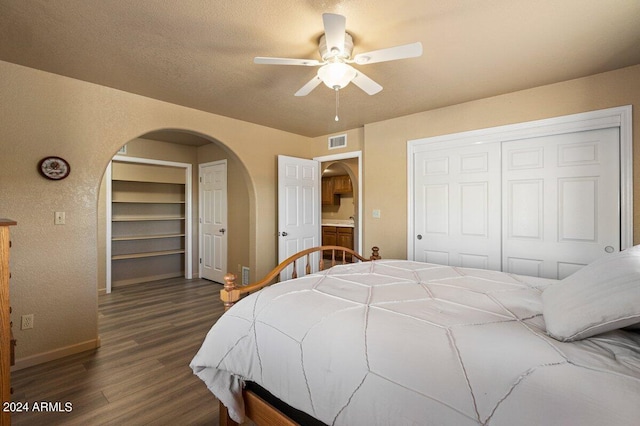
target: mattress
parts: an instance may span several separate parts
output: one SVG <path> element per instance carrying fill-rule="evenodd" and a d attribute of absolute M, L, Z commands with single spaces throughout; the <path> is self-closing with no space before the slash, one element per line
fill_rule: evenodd
<path fill-rule="evenodd" d="M 214 324 L 190 366 L 228 410 L 235 421 L 245 420 L 241 392 L 245 381 L 255 382 L 291 406 L 329 425 L 581 425 L 635 425 L 640 417 L 640 335 L 618 329 L 576 342 L 560 342 L 547 335 L 542 314 L 541 292 L 555 281 L 491 271 L 461 268 L 401 260 L 382 260 L 338 266 L 321 272 L 270 286 L 240 301 Z"/>

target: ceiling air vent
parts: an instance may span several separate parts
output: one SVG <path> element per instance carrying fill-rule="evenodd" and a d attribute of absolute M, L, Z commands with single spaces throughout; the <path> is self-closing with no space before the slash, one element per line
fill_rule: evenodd
<path fill-rule="evenodd" d="M 346 147 L 347 145 L 347 134 L 342 134 L 344 135 L 340 135 L 329 137 L 328 142 L 328 149 L 333 149 Z"/>

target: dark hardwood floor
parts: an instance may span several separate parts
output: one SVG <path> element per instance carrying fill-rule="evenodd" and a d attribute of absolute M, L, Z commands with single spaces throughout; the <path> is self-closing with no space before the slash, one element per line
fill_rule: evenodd
<path fill-rule="evenodd" d="M 193 374 L 189 364 L 211 326 L 224 312 L 219 297 L 221 285 L 204 280 L 169 279 L 120 288 L 99 297 L 99 332 L 101 339 L 101 348 L 18 371 L 12 373 L 13 401 L 29 402 L 30 412 L 12 414 L 12 425 L 218 425 L 218 402 L 200 379 Z M 42 402 L 60 403 L 60 411 L 65 411 L 65 403 L 70 402 L 72 408 L 69 412 L 33 412 L 33 404 Z"/>

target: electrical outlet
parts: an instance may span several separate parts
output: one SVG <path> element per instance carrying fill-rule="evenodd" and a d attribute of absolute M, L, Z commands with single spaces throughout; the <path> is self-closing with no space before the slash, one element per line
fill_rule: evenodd
<path fill-rule="evenodd" d="M 22 315 L 21 318 L 21 330 L 32 329 L 34 326 L 34 314 L 29 314 L 27 315 Z"/>

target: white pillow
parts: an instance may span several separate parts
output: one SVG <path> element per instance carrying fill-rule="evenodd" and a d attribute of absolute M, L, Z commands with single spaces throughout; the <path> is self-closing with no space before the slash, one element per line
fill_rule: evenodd
<path fill-rule="evenodd" d="M 548 334 L 557 340 L 564 341 L 578 340 L 608 331 L 640 323 L 640 245 L 615 254 L 604 256 L 564 279 L 546 288 L 542 293 L 543 314 Z"/>

